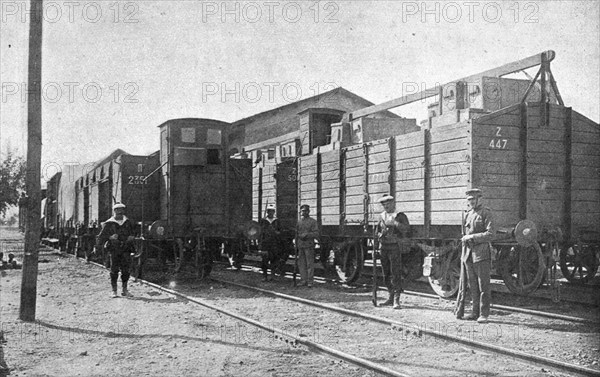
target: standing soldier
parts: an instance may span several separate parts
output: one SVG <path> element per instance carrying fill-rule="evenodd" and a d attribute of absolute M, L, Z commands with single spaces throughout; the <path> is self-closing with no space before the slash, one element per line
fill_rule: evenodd
<path fill-rule="evenodd" d="M 126 206 L 121 203 L 116 203 L 113 207 L 114 215 L 102 224 L 102 229 L 97 239 L 97 247 L 104 247 L 110 253 L 111 261 L 110 275 L 112 290 L 112 297 L 118 297 L 117 290 L 117 283 L 119 271 L 121 271 L 122 289 L 122 296 L 131 296 L 127 288 L 128 281 L 130 274 L 130 253 L 134 251 L 133 245 L 134 237 L 134 226 L 132 221 L 124 215 Z"/>
<path fill-rule="evenodd" d="M 482 192 L 478 189 L 471 189 L 466 192 L 469 209 L 465 221 L 465 234 L 462 238 L 463 245 L 461 261 L 466 272 L 473 305 L 472 314 L 464 319 L 469 320 L 476 320 L 480 323 L 487 323 L 490 311 L 491 297 L 490 277 L 491 263 L 491 247 L 490 243 L 495 233 L 493 226 L 492 213 L 490 209 L 482 206 Z M 463 318 L 463 308 L 457 303 L 458 310 L 456 316 L 459 320 Z M 458 299 L 465 293 L 459 292 Z M 462 283 L 462 287 L 467 286 Z"/>
<path fill-rule="evenodd" d="M 301 213 L 301 218 L 298 222 L 296 229 L 296 246 L 298 249 L 298 261 L 297 261 L 301 277 L 301 285 L 305 285 L 311 288 L 313 283 L 314 271 L 314 259 L 315 239 L 318 239 L 320 234 L 317 221 L 309 216 L 310 210 L 309 205 L 305 204 L 300 207 Z"/>
<path fill-rule="evenodd" d="M 281 250 L 280 238 L 281 232 L 281 228 L 279 220 L 275 216 L 275 205 L 269 204 L 266 209 L 267 215 L 266 217 L 261 219 L 259 223 L 261 228 L 261 246 L 260 248 L 263 253 L 261 266 L 263 273 L 263 281 L 271 280 L 268 276 L 268 269 L 271 268 L 271 275 L 273 276 L 277 267 L 278 269 Z"/>
<path fill-rule="evenodd" d="M 408 219 L 404 213 L 395 211 L 395 207 L 394 196 L 386 195 L 379 199 L 379 203 L 383 206 L 384 210 L 380 215 L 380 220 L 378 226 L 378 235 L 381 253 L 381 262 L 383 271 L 384 281 L 389 293 L 389 299 L 380 305 L 385 306 L 393 305 L 393 309 L 400 309 L 400 296 L 403 291 L 402 286 L 402 263 L 401 254 L 409 252 L 410 246 L 401 242 L 401 239 L 410 237 L 410 225 Z"/>

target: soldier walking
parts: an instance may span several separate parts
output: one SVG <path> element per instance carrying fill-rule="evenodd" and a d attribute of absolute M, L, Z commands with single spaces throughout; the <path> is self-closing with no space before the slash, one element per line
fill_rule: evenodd
<path fill-rule="evenodd" d="M 113 207 L 114 215 L 102 224 L 102 229 L 97 238 L 97 246 L 104 249 L 110 253 L 111 260 L 110 275 L 112 290 L 112 298 L 118 297 L 117 290 L 117 283 L 119 271 L 121 272 L 122 288 L 122 296 L 131 296 L 128 290 L 128 280 L 130 276 L 130 253 L 134 251 L 134 226 L 132 221 L 124 215 L 126 206 L 121 203 L 116 203 Z"/>
<path fill-rule="evenodd" d="M 301 218 L 298 222 L 296 232 L 296 246 L 298 249 L 298 260 L 297 262 L 301 277 L 301 284 L 312 288 L 314 273 L 314 261 L 315 239 L 318 239 L 320 234 L 317 221 L 309 216 L 310 210 L 309 205 L 305 204 L 300 207 L 301 213 Z"/>
<path fill-rule="evenodd" d="M 471 314 L 464 319 L 469 320 L 476 320 L 480 323 L 487 323 L 489 319 L 491 299 L 490 273 L 491 267 L 491 246 L 490 242 L 493 238 L 495 233 L 493 225 L 492 214 L 490 209 L 482 205 L 482 192 L 478 189 L 471 189 L 465 192 L 469 208 L 464 224 L 465 234 L 462 238 L 463 246 L 461 259 L 462 267 L 466 271 L 466 275 L 471 294 L 473 308 Z M 457 301 L 457 308 L 456 317 L 463 320 L 464 312 L 464 289 L 467 285 L 463 283 L 460 288 L 457 300 L 462 300 L 462 306 L 460 301 Z"/>
<path fill-rule="evenodd" d="M 395 207 L 394 196 L 386 195 L 379 199 L 379 203 L 383 206 L 384 210 L 380 215 L 380 220 L 378 226 L 378 235 L 381 253 L 381 262 L 383 271 L 384 281 L 389 293 L 389 299 L 380 305 L 385 306 L 393 305 L 393 309 L 400 309 L 400 296 L 403 291 L 402 286 L 402 254 L 409 252 L 410 246 L 401 242 L 401 239 L 410 237 L 410 225 L 408 219 L 404 213 L 395 211 Z"/>

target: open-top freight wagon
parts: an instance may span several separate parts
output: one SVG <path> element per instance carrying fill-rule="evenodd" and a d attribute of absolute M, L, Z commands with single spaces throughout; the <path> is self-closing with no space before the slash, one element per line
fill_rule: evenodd
<path fill-rule="evenodd" d="M 477 187 L 484 192 L 485 206 L 491 208 L 498 232 L 493 245 L 493 265 L 511 291 L 520 294 L 530 293 L 538 287 L 545 275 L 550 258 L 560 256 L 560 264 L 564 275 L 571 280 L 586 281 L 597 272 L 600 246 L 600 129 L 598 124 L 564 105 L 550 71 L 550 62 L 554 57 L 554 51 L 544 53 L 426 91 L 351 113 L 343 122 L 331 126 L 331 144 L 315 148 L 310 154 L 282 162 L 276 167 L 274 186 L 295 184 L 297 198 L 292 205 L 309 204 L 322 229 L 321 260 L 333 262 L 342 280 L 352 281 L 358 278 L 366 260 L 372 258 L 376 243 L 374 227 L 382 210 L 376 200 L 385 194 L 394 195 L 397 209 L 407 215 L 413 229 L 411 253 L 403 258 L 406 276 L 419 277 L 422 269 L 435 292 L 444 298 L 452 295 L 458 290 L 460 245 L 462 214 L 466 209 L 465 190 Z M 430 117 L 420 130 L 390 132 L 389 137 L 374 139 L 368 135 L 380 135 L 381 121 L 369 118 L 371 114 L 434 96 L 438 101 L 429 105 Z M 502 76 L 539 65 L 540 69 L 533 81 L 508 79 Z"/>

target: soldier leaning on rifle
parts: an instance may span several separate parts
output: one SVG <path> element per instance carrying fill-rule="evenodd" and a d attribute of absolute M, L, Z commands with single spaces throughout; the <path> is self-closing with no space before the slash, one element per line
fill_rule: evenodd
<path fill-rule="evenodd" d="M 128 290 L 128 280 L 130 276 L 130 253 L 134 251 L 134 226 L 132 221 L 124 215 L 126 206 L 121 203 L 116 203 L 113 207 L 114 215 L 102 224 L 102 229 L 97 238 L 97 247 L 104 247 L 110 253 L 111 259 L 111 264 L 110 275 L 112 290 L 112 297 L 118 297 L 117 290 L 117 283 L 119 271 L 121 271 L 122 289 L 122 296 L 131 296 Z"/>
<path fill-rule="evenodd" d="M 491 246 L 490 242 L 493 238 L 495 233 L 493 225 L 492 214 L 490 209 L 482 205 L 482 191 L 477 189 L 466 190 L 467 201 L 470 208 L 465 219 L 465 235 L 461 238 L 464 245 L 461 260 L 465 269 L 471 293 L 473 308 L 472 314 L 464 319 L 471 320 L 476 320 L 480 323 L 487 323 L 490 311 L 491 297 L 490 275 L 491 265 Z M 464 307 L 456 312 L 457 319 L 463 319 L 463 313 Z M 464 296 L 465 292 L 459 292 L 458 299 Z M 460 286 L 465 287 L 465 283 Z"/>
<path fill-rule="evenodd" d="M 393 309 L 400 309 L 400 296 L 403 291 L 402 284 L 402 254 L 409 252 L 410 246 L 399 242 L 401 239 L 410 237 L 410 225 L 408 219 L 404 213 L 395 211 L 395 206 L 394 197 L 385 194 L 379 201 L 385 210 L 380 214 L 380 220 L 378 226 L 378 235 L 380 244 L 381 256 L 381 262 L 383 271 L 384 281 L 389 293 L 389 299 L 380 305 L 384 306 L 393 305 Z"/>

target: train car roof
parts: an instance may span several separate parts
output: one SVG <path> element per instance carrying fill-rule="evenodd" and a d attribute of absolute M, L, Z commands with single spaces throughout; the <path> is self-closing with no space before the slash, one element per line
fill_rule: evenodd
<path fill-rule="evenodd" d="M 241 119 L 232 123 L 232 126 L 238 126 L 253 121 L 258 118 L 270 115 L 270 114 L 279 112 L 296 107 L 300 106 L 305 103 L 312 102 L 314 103 L 320 99 L 332 94 L 339 94 L 344 95 L 365 103 L 365 107 L 374 105 L 373 103 L 362 97 L 354 93 L 353 93 L 342 87 L 338 87 L 329 91 L 301 100 L 294 102 L 269 110 Z M 400 116 L 391 112 L 386 110 L 381 112 L 381 113 L 386 115 L 386 117 L 395 118 L 400 118 Z M 315 106 L 307 106 L 311 108 Z"/>
<path fill-rule="evenodd" d="M 162 127 L 168 123 L 175 122 L 192 122 L 190 121 L 199 122 L 208 122 L 219 123 L 225 125 L 230 125 L 230 123 L 215 119 L 205 118 L 178 118 L 174 119 L 170 119 L 164 122 L 157 126 L 158 128 Z"/>

